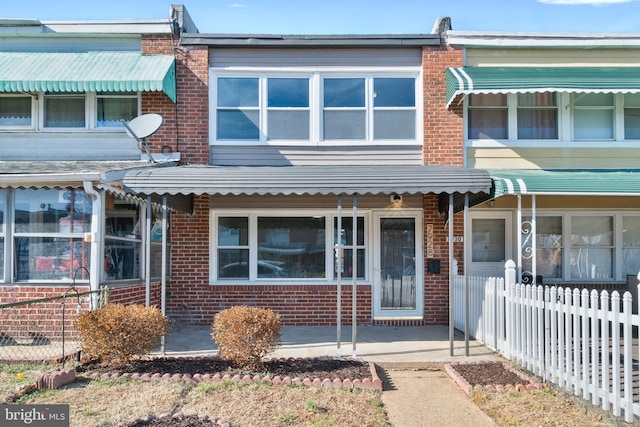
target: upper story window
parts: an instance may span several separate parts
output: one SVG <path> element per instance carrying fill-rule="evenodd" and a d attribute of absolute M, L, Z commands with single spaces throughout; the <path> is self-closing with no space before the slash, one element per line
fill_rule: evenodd
<path fill-rule="evenodd" d="M 139 115 L 139 95 L 135 93 L 46 93 L 37 96 L 13 95 L 0 95 L 0 129 L 49 130 L 66 130 L 123 129 L 122 120 L 128 121 Z"/>
<path fill-rule="evenodd" d="M 32 96 L 7 96 L 5 97 L 0 97 L 0 127 L 31 127 L 33 114 L 32 109 Z"/>
<path fill-rule="evenodd" d="M 466 106 L 467 140 L 553 141 L 619 141 L 640 139 L 640 94 L 586 93 L 571 93 L 546 92 L 542 93 L 496 94 L 470 94 Z"/>
<path fill-rule="evenodd" d="M 224 75 L 213 77 L 212 94 L 213 104 L 212 125 L 212 141 L 244 141 L 313 142 L 360 141 L 364 142 L 383 141 L 413 141 L 417 143 L 418 118 L 416 96 L 417 75 L 391 76 L 336 75 L 328 73 L 299 73 L 287 75 L 228 76 Z"/>

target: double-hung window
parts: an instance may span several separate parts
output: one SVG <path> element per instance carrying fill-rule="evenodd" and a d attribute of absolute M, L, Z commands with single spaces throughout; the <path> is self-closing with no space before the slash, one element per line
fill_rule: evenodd
<path fill-rule="evenodd" d="M 396 141 L 417 141 L 418 117 L 416 75 L 382 76 L 355 74 L 338 74 L 327 72 L 299 72 L 280 75 L 220 75 L 212 77 L 213 120 L 211 133 L 213 142 L 238 141 L 253 141 L 283 143 L 306 142 L 335 144 L 340 141 L 357 142 Z"/>
<path fill-rule="evenodd" d="M 100 92 L 96 94 L 96 115 L 95 128 L 120 128 L 123 126 L 121 120 L 129 121 L 138 115 L 138 98 L 136 94 L 120 93 L 102 93 Z"/>
<path fill-rule="evenodd" d="M 31 96 L 19 95 L 21 96 L 0 96 L 0 128 L 33 128 L 33 102 Z"/>
<path fill-rule="evenodd" d="M 469 95 L 468 116 L 468 139 L 508 139 L 508 116 L 507 95 L 503 94 L 474 94 Z"/>
<path fill-rule="evenodd" d="M 87 123 L 86 116 L 85 93 L 73 94 L 54 94 L 46 93 L 44 99 L 44 128 L 85 128 Z"/>
<path fill-rule="evenodd" d="M 358 217 L 357 236 L 355 242 L 351 217 L 343 217 L 341 232 L 337 228 L 337 219 L 318 213 L 318 215 L 279 216 L 266 214 L 228 215 L 216 215 L 214 262 L 216 266 L 215 275 L 218 280 L 304 279 L 326 280 L 335 277 L 338 273 L 338 263 L 334 261 L 337 254 L 339 235 L 342 243 L 340 255 L 344 260 L 339 272 L 344 277 L 353 277 L 352 265 L 354 251 L 357 258 L 357 277 L 363 279 L 366 274 L 365 226 L 364 217 Z"/>
<path fill-rule="evenodd" d="M 548 92 L 542 93 L 526 93 L 517 95 L 517 135 L 518 139 L 558 139 L 558 111 L 556 99 L 556 93 Z"/>
<path fill-rule="evenodd" d="M 624 136 L 625 140 L 640 140 L 640 94 L 635 93 L 633 94 L 624 94 Z"/>
<path fill-rule="evenodd" d="M 573 94 L 573 140 L 613 140 L 615 136 L 614 133 L 614 115 L 615 111 L 614 106 L 614 94 L 610 93 L 596 93 L 592 94 Z"/>

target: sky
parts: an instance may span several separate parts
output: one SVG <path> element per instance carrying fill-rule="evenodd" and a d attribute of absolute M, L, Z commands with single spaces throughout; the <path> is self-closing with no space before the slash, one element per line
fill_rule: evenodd
<path fill-rule="evenodd" d="M 312 0 L 176 0 L 164 2 L 160 0 L 3 0 L 0 18 L 24 18 L 48 20 L 125 19 L 168 19 L 170 4 L 175 3 L 184 5 L 201 33 L 282 34 L 409 34 L 430 33 L 436 18 L 445 16 L 451 17 L 453 30 L 470 31 L 615 32 L 640 32 L 640 0 Z"/>

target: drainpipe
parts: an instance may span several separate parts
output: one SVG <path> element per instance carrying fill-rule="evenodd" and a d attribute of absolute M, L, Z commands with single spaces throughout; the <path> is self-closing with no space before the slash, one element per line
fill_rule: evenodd
<path fill-rule="evenodd" d="M 101 276 L 100 268 L 103 264 L 102 247 L 101 243 L 102 241 L 103 207 L 101 194 L 95 189 L 91 181 L 83 181 L 83 186 L 86 193 L 93 201 L 92 211 L 91 230 L 89 234 L 85 234 L 85 241 L 90 242 L 90 262 L 89 277 L 90 291 L 93 291 L 90 296 L 90 309 L 92 310 L 98 307 L 99 296 L 98 295 L 100 278 Z"/>

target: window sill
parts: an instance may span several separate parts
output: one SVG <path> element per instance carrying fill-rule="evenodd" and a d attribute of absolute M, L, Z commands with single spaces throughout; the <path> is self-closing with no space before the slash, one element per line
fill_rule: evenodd
<path fill-rule="evenodd" d="M 592 140 L 586 141 L 582 140 L 578 141 L 542 140 L 465 140 L 465 148 L 608 148 L 640 148 L 640 141 L 636 140 L 628 141 L 598 140 L 599 141 Z"/>

